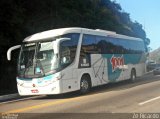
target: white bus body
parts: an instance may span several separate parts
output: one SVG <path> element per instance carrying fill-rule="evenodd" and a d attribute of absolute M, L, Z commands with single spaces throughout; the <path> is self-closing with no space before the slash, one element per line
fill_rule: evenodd
<path fill-rule="evenodd" d="M 133 81 L 137 77 L 142 76 L 145 72 L 145 53 L 143 41 L 140 39 L 118 34 L 114 32 L 101 30 L 94 30 L 83 28 L 63 28 L 59 29 L 51 30 L 35 34 L 24 39 L 21 49 L 18 64 L 18 68 L 17 83 L 18 91 L 20 95 L 26 95 L 59 94 L 79 90 L 83 93 L 87 92 L 90 87 L 106 84 L 112 82 L 116 82 L 132 78 Z M 19 48 L 19 47 L 11 48 L 8 52 L 8 58 L 12 49 Z"/>

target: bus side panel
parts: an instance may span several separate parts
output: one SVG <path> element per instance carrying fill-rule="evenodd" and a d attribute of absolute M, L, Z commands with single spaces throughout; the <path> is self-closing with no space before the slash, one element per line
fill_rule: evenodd
<path fill-rule="evenodd" d="M 78 75 L 76 75 L 77 73 L 77 69 L 73 68 L 75 66 L 71 65 L 73 66 L 70 66 L 66 68 L 61 72 L 62 76 L 62 79 L 59 79 L 62 81 L 62 85 L 61 88 L 62 86 L 62 91 L 63 93 L 68 92 L 74 91 L 79 89 L 78 86 L 78 80 L 77 82 Z M 74 72 L 74 76 L 73 74 Z"/>
<path fill-rule="evenodd" d="M 141 64 L 137 64 L 136 67 L 136 76 L 139 77 L 143 75 L 144 73 L 145 75 L 145 63 L 139 63 Z"/>
<path fill-rule="evenodd" d="M 108 81 L 111 82 L 115 82 L 125 79 L 123 78 L 123 74 L 122 70 L 118 69 L 118 66 L 124 65 L 124 59 L 125 59 L 123 55 L 124 54 L 102 54 L 102 57 L 105 59 L 107 59 L 107 67 L 108 71 L 107 69 L 108 75 Z"/>
<path fill-rule="evenodd" d="M 108 74 L 108 78 L 109 82 L 115 82 L 123 80 L 129 79 L 131 74 L 131 71 L 134 67 L 136 70 L 137 76 L 142 76 L 144 74 L 145 70 L 145 62 L 144 64 L 145 60 L 144 55 L 140 54 L 104 54 L 102 55 L 104 59 L 107 59 Z M 125 69 L 120 69 L 117 67 L 125 65 L 129 68 Z"/>
<path fill-rule="evenodd" d="M 91 63 L 92 73 L 95 84 L 95 86 L 98 85 L 105 84 L 109 82 L 108 77 L 107 58 L 102 57 L 102 55 L 100 54 L 91 54 Z"/>

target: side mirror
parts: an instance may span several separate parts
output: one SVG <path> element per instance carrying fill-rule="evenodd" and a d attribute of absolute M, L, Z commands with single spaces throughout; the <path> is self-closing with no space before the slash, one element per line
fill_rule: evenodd
<path fill-rule="evenodd" d="M 15 46 L 14 46 L 8 49 L 7 54 L 7 59 L 10 60 L 11 60 L 11 53 L 12 51 L 21 47 L 21 45 L 17 45 Z"/>
<path fill-rule="evenodd" d="M 56 47 L 54 50 L 55 54 L 58 53 L 60 45 L 61 42 L 71 40 L 70 38 L 60 38 L 56 40 L 58 42 L 54 43 L 54 47 Z"/>

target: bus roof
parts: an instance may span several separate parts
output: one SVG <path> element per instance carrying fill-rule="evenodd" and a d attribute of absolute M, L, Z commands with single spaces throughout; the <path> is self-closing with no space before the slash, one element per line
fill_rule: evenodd
<path fill-rule="evenodd" d="M 121 38 L 131 40 L 141 40 L 143 39 L 128 36 L 119 34 L 115 33 L 117 32 L 103 30 L 97 29 L 96 30 L 92 29 L 82 28 L 76 27 L 72 27 L 70 28 L 63 28 L 50 30 L 34 34 L 30 36 L 25 38 L 23 42 L 30 42 L 42 40 L 56 37 L 64 34 L 71 33 L 80 33 L 89 34 L 96 35 L 105 36 L 117 38 Z"/>

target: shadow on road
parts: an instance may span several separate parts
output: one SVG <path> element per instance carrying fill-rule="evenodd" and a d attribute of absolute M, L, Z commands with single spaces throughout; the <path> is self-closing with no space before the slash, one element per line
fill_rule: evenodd
<path fill-rule="evenodd" d="M 107 84 L 101 86 L 93 87 L 89 93 L 84 96 L 91 95 L 101 93 L 107 92 L 111 91 L 124 90 L 135 87 L 141 85 L 153 82 L 160 81 L 160 76 L 156 75 L 158 76 L 156 76 L 151 73 L 150 73 L 148 74 L 147 74 L 140 78 L 136 78 L 138 79 L 134 82 L 131 82 L 128 80 L 123 81 L 115 83 L 111 83 Z M 78 91 L 73 91 L 75 92 L 65 93 L 66 94 L 51 95 L 45 96 L 38 98 L 33 99 L 33 100 L 48 99 L 64 99 L 78 97 L 83 96 L 85 95 L 80 95 Z"/>

